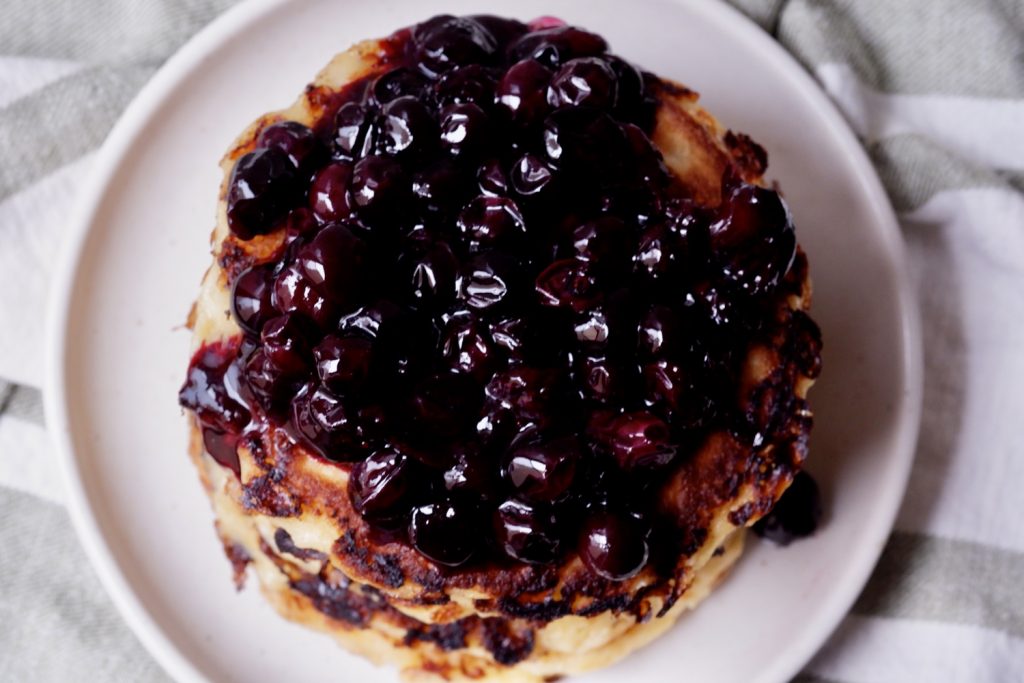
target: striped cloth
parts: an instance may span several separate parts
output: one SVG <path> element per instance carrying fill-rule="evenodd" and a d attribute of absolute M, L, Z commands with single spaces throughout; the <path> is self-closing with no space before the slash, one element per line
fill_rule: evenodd
<path fill-rule="evenodd" d="M 1024 475 L 1019 409 L 1024 400 L 1024 152 L 1024 4 L 1019 0 L 733 0 L 734 4 L 769 31 L 811 71 L 840 108 L 872 157 L 901 218 L 924 320 L 926 379 L 922 435 L 906 501 L 877 570 L 855 608 L 799 678 L 799 682 L 1024 681 L 1024 523 L 1016 505 Z M 64 681 L 88 677 L 97 681 L 166 681 L 166 677 L 120 621 L 90 570 L 69 525 L 40 407 L 45 292 L 70 205 L 100 143 L 128 100 L 181 43 L 230 4 L 231 0 L 119 0 L 64 2 L 4 0 L 0 15 L 0 318 L 0 589 L 0 681 Z"/>

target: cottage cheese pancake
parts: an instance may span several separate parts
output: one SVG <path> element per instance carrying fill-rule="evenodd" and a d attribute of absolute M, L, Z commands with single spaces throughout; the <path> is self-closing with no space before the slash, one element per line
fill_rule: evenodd
<path fill-rule="evenodd" d="M 727 130 L 699 105 L 696 92 L 631 66 L 594 33 L 548 21 L 532 25 L 491 17 L 439 17 L 337 54 L 290 108 L 262 116 L 240 135 L 226 155 L 210 265 L 191 317 L 195 347 L 180 401 L 190 412 L 192 451 L 239 587 L 250 567 L 267 597 L 284 616 L 332 634 L 350 649 L 418 678 L 534 681 L 608 665 L 660 635 L 720 582 L 742 551 L 745 529 L 765 517 L 802 469 L 812 420 L 805 395 L 820 371 L 820 335 L 809 315 L 811 281 L 786 203 L 763 179 L 767 155 L 748 136 Z"/>

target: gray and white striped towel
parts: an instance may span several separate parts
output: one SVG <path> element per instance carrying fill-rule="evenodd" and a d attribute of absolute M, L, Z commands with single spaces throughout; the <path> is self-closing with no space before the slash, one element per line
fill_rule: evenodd
<path fill-rule="evenodd" d="M 1024 436 L 1018 408 L 1024 404 L 1024 138 L 1024 2 L 1020 0 L 731 0 L 781 42 L 814 74 L 864 142 L 900 214 L 924 318 L 926 381 L 922 435 L 906 501 L 879 566 L 857 605 L 799 680 L 854 683 L 920 681 L 1024 681 L 1024 524 L 1018 503 L 1024 472 Z M 69 526 L 40 409 L 44 310 L 48 283 L 70 204 L 103 138 L 127 102 L 169 54 L 233 0 L 2 0 L 0 15 L 0 388 L 0 681 L 158 681 L 166 678 L 123 625 L 91 573 Z"/>

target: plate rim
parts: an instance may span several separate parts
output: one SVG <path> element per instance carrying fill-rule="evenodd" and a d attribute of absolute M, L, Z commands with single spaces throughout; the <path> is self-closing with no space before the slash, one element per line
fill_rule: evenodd
<path fill-rule="evenodd" d="M 71 523 L 107 594 L 128 626 L 167 674 L 179 681 L 208 681 L 196 664 L 182 653 L 140 601 L 101 529 L 81 477 L 69 424 L 68 394 L 66 390 L 66 342 L 75 284 L 82 262 L 83 248 L 108 191 L 111 180 L 133 148 L 136 139 L 167 98 L 213 52 L 248 26 L 291 0 L 245 0 L 217 16 L 176 51 L 130 102 L 105 140 L 76 199 L 52 281 L 47 310 L 45 357 L 47 362 L 43 396 L 46 424 L 55 447 Z M 736 8 L 718 0 L 670 0 L 720 23 L 728 24 L 766 58 L 768 66 L 793 83 L 794 91 L 804 98 L 846 153 L 880 227 L 879 235 L 895 264 L 894 273 L 898 303 L 904 392 L 894 410 L 903 416 L 894 450 L 900 454 L 892 483 L 898 485 L 889 505 L 872 510 L 874 534 L 867 540 L 875 546 L 859 555 L 842 588 L 830 591 L 827 603 L 816 611 L 812 635 L 791 645 L 758 680 L 783 683 L 799 673 L 839 625 L 866 584 L 892 530 L 903 499 L 914 460 L 922 412 L 924 376 L 920 311 L 908 271 L 898 265 L 907 263 L 906 248 L 895 213 L 877 172 L 845 119 L 808 70 L 767 33 Z"/>

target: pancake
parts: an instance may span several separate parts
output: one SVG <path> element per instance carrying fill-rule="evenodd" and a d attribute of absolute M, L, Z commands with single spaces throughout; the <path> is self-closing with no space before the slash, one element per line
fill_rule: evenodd
<path fill-rule="evenodd" d="M 373 99 L 418 54 L 419 78 L 434 87 L 446 77 L 423 79 L 439 59 L 430 41 L 447 35 L 454 45 L 480 27 L 499 42 L 502 31 L 512 33 L 508 54 L 526 50 L 536 63 L 596 52 L 597 36 L 557 27 L 522 36 L 527 27 L 491 19 L 476 22 L 438 18 L 383 39 L 362 42 L 334 57 L 290 108 L 261 116 L 241 134 L 221 161 L 224 174 L 212 243 L 214 258 L 192 313 L 193 357 L 181 402 L 191 410 L 191 452 L 213 505 L 217 528 L 240 585 L 251 567 L 268 599 L 285 617 L 330 633 L 346 647 L 372 660 L 396 666 L 412 679 L 537 681 L 609 665 L 658 636 L 711 592 L 741 554 L 745 529 L 769 513 L 806 459 L 812 416 L 805 397 L 820 369 L 820 336 L 808 315 L 811 293 L 806 257 L 793 240 L 784 265 L 772 260 L 793 231 L 785 204 L 763 183 L 767 155 L 749 137 L 729 131 L 698 104 L 698 94 L 680 84 L 644 74 L 644 107 L 634 126 L 661 153 L 669 185 L 662 191 L 682 225 L 704 225 L 716 254 L 738 254 L 732 226 L 749 220 L 750 207 L 780 206 L 786 223 L 760 246 L 769 257 L 741 255 L 710 277 L 687 285 L 677 309 L 687 321 L 697 310 L 710 321 L 686 352 L 712 358 L 691 393 L 663 393 L 686 378 L 675 364 L 655 354 L 642 367 L 644 391 L 662 391 L 641 410 L 622 408 L 576 368 L 570 374 L 585 396 L 573 410 L 550 402 L 514 425 L 520 433 L 502 446 L 500 495 L 449 489 L 451 472 L 462 473 L 482 456 L 446 431 L 453 416 L 432 404 L 415 416 L 434 438 L 452 442 L 440 456 L 421 444 L 388 445 L 401 430 L 372 434 L 370 417 L 348 418 L 363 431 L 327 445 L 303 426 L 310 396 L 334 396 L 319 364 L 310 384 L 290 383 L 283 412 L 260 402 L 256 361 L 271 363 L 266 320 L 261 331 L 252 329 L 252 297 L 239 305 L 238 283 L 248 273 L 295 261 L 327 228 L 361 246 L 360 230 L 380 231 L 382 208 L 354 207 L 352 230 L 329 200 L 331 178 L 317 170 L 306 209 L 300 206 L 255 232 L 232 224 L 231 216 L 247 216 L 237 168 L 251 161 L 285 121 L 303 125 L 325 141 L 336 135 L 344 106 Z M 368 474 L 360 461 L 372 453 L 370 463 L 414 462 L 418 476 L 438 478 L 411 513 L 422 517 L 452 497 L 473 498 L 473 513 L 500 520 L 476 530 L 488 539 L 469 551 L 428 545 L 430 525 L 369 515 L 367 497 L 350 479 Z M 555 261 L 537 277 L 537 296 L 577 325 L 578 357 L 587 358 L 608 333 L 581 303 L 590 294 L 582 288 L 562 302 L 543 274 L 567 260 Z M 501 415 L 526 409 L 505 391 L 511 381 L 527 381 L 512 361 L 478 376 L 457 357 L 451 375 L 483 392 L 483 403 L 504 401 Z M 508 515 L 531 515 L 566 504 L 570 496 L 576 512 L 559 517 L 557 551 L 508 536 Z M 633 230 L 641 234 L 629 279 L 665 277 L 657 259 L 670 251 L 656 221 L 644 213 Z M 595 101 L 570 102 L 580 92 L 557 88 L 559 70 L 555 69 L 543 128 L 546 142 L 559 111 L 585 112 L 589 127 L 610 119 L 591 113 Z M 338 316 L 300 327 L 314 338 L 353 322 L 362 331 L 381 320 L 365 313 L 366 293 Z M 568 460 L 575 468 L 564 485 L 545 454 L 566 439 L 587 445 Z M 670 325 L 650 314 L 631 329 L 657 334 L 628 352 L 639 357 L 672 336 Z M 559 204 L 540 205 L 520 186 L 500 197 L 521 204 L 527 221 Z M 642 561 L 632 563 L 594 550 L 594 538 L 642 550 Z M 483 320 L 471 299 L 477 292 L 460 285 L 455 304 L 437 319 L 449 326 L 467 304 Z M 643 513 L 621 513 L 613 499 L 620 487 L 642 503 Z M 469 428 L 488 437 L 498 431 L 482 407 Z M 547 439 L 549 420 L 576 423 L 576 432 Z M 541 167 L 568 175 L 571 159 L 564 155 Z M 274 323 L 275 339 L 290 334 L 291 319 Z M 539 478 L 518 462 L 551 464 Z M 646 521 L 641 541 L 629 540 L 637 518 Z M 405 150 L 390 150 L 402 165 L 416 164 Z M 334 148 L 335 165 L 360 164 Z M 661 315 L 656 301 L 628 300 Z M 606 201 L 598 221 L 620 209 Z M 569 489 L 545 499 L 555 483 Z M 275 291 L 274 307 L 291 314 Z M 413 143 L 392 134 L 391 146 Z M 763 266 L 774 278 L 750 275 Z M 471 242 L 465 260 L 480 256 Z M 599 314 L 614 312 L 606 301 Z"/>

